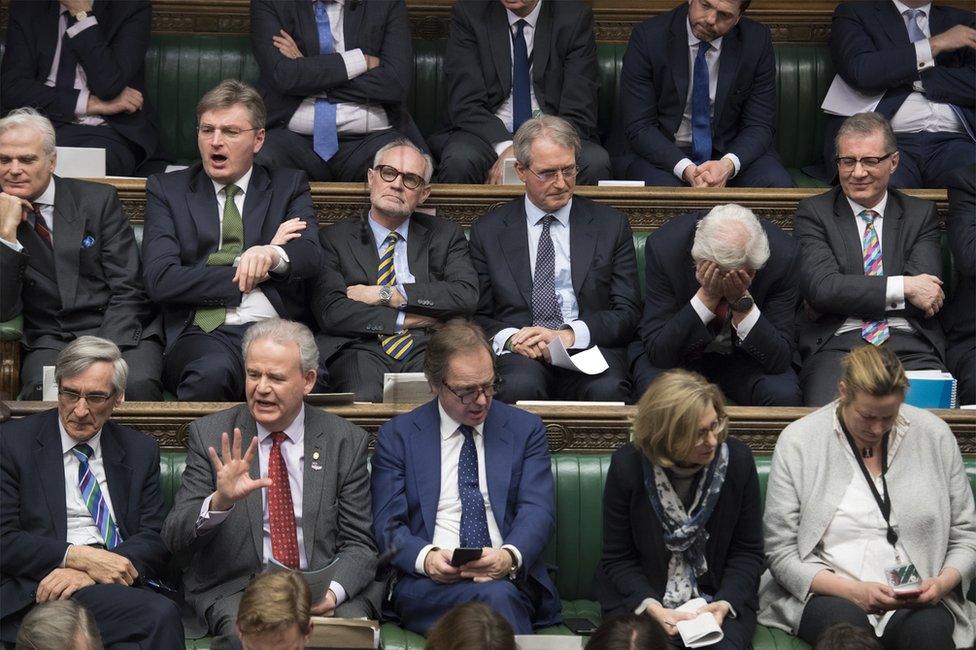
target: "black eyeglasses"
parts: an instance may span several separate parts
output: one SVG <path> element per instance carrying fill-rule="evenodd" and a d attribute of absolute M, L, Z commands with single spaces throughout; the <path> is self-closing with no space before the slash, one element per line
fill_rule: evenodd
<path fill-rule="evenodd" d="M 476 401 L 481 394 L 484 394 L 486 398 L 490 398 L 496 393 L 502 382 L 500 378 L 496 378 L 492 383 L 471 387 L 456 389 L 452 387 L 447 383 L 442 381 L 443 385 L 457 397 L 463 405 L 468 405 Z"/>
<path fill-rule="evenodd" d="M 839 169 L 846 171 L 853 170 L 859 162 L 864 169 L 871 170 L 875 169 L 884 161 L 885 161 L 897 152 L 893 151 L 881 156 L 872 156 L 859 158 L 846 156 L 839 156 L 835 157 L 835 161 Z"/>
<path fill-rule="evenodd" d="M 83 399 L 91 406 L 98 406 L 105 403 L 115 395 L 115 391 L 108 393 L 82 393 L 64 388 L 58 388 L 58 394 L 68 405 L 73 405 Z"/>
<path fill-rule="evenodd" d="M 579 171 L 579 167 L 575 165 L 565 167 L 537 172 L 530 167 L 524 167 L 540 180 L 547 183 L 555 181 L 557 176 L 561 175 L 567 181 L 574 179 L 577 175 Z"/>
<path fill-rule="evenodd" d="M 407 172 L 403 172 L 389 165 L 380 164 L 375 166 L 374 170 L 379 173 L 380 177 L 387 182 L 394 182 L 398 177 L 402 177 L 402 184 L 408 189 L 416 189 L 425 183 L 424 178 L 417 174 Z"/>

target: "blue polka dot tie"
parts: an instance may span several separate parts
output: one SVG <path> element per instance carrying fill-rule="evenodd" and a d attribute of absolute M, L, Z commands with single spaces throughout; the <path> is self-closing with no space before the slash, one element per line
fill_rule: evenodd
<path fill-rule="evenodd" d="M 461 502 L 460 546 L 466 548 L 482 548 L 491 546 L 491 542 L 487 522 L 485 505 L 480 488 L 477 449 L 473 440 L 474 429 L 463 424 L 459 429 L 464 438 L 459 458 L 458 469 L 458 489 Z"/>
<path fill-rule="evenodd" d="M 538 222 L 542 224 L 542 230 L 537 249 L 536 264 L 533 277 L 532 302 L 533 316 L 533 325 L 554 329 L 558 329 L 563 321 L 555 289 L 555 256 L 554 245 L 551 235 L 551 225 L 556 220 L 553 215 L 547 214 Z"/>

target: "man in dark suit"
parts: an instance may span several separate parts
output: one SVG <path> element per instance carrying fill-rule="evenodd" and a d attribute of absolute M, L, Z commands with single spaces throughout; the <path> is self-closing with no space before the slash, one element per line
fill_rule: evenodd
<path fill-rule="evenodd" d="M 307 319 L 305 280 L 318 273 L 321 255 L 308 183 L 303 171 L 265 168 L 253 162 L 264 141 L 265 108 L 256 90 L 238 81 L 224 81 L 205 95 L 197 106 L 198 144 L 203 162 L 180 172 L 153 176 L 148 179 L 143 255 L 146 287 L 152 300 L 162 306 L 166 343 L 163 378 L 165 387 L 183 401 L 239 401 L 243 395 L 243 361 L 240 346 L 243 333 L 251 323 L 276 316 Z"/>
<path fill-rule="evenodd" d="M 247 379 L 245 404 L 199 419 L 190 425 L 187 463 L 175 501 L 163 527 L 163 537 L 183 570 L 185 598 L 214 639 L 213 648 L 241 647 L 235 626 L 240 600 L 251 578 L 272 563 L 301 571 L 312 591 L 312 615 L 378 618 L 379 594 L 363 590 L 373 583 L 377 557 L 370 533 L 369 479 L 366 464 L 368 436 L 364 430 L 318 408 L 304 408 L 303 399 L 315 386 L 318 353 L 312 333 L 299 323 L 274 319 L 255 324 L 245 336 Z"/>
<path fill-rule="evenodd" d="M 639 318 L 640 302 L 632 233 L 626 216 L 618 211 L 573 194 L 580 141 L 573 126 L 560 117 L 544 116 L 528 120 L 515 135 L 516 171 L 525 184 L 526 195 L 494 209 L 477 220 L 471 230 L 471 256 L 480 282 L 480 298 L 476 318 L 491 339 L 502 384 L 497 398 L 510 404 L 522 399 L 570 399 L 623 402 L 629 398 L 626 351 Z M 610 368 L 595 376 L 552 366 L 549 345 L 558 336 L 566 350 L 577 351 L 598 345 Z"/>
<path fill-rule="evenodd" d="M 331 389 L 353 392 L 360 401 L 382 401 L 383 375 L 387 372 L 419 372 L 422 368 L 428 329 L 451 317 L 472 315 L 478 303 L 478 281 L 469 257 L 467 240 L 456 222 L 414 211 L 429 196 L 433 161 L 407 140 L 397 140 L 377 151 L 374 167 L 367 171 L 371 205 L 368 213 L 323 229 L 320 234 L 324 263 L 313 292 L 313 312 L 322 332 L 318 339 L 322 359 L 329 365 Z"/>
<path fill-rule="evenodd" d="M 512 138 L 519 126 L 536 112 L 563 117 L 577 128 L 583 143 L 578 183 L 591 185 L 611 177 L 609 156 L 597 140 L 597 61 L 591 9 L 579 1 L 507 0 L 479 0 L 454 3 L 445 63 L 449 95 L 450 129 L 430 140 L 439 160 L 437 180 L 446 183 L 502 183 L 505 159 L 513 158 Z"/>
<path fill-rule="evenodd" d="M 4 114 L 14 108 L 29 106 L 36 108 L 57 125 L 58 146 L 97 147 L 106 149 L 106 170 L 109 175 L 133 176 L 137 168 L 158 153 L 158 128 L 153 111 L 145 101 L 144 62 L 150 39 L 151 8 L 149 0 L 129 0 L 122 2 L 83 0 L 16 0 L 10 3 L 0 87 L 0 109 Z"/>
<path fill-rule="evenodd" d="M 533 629 L 559 623 L 560 602 L 541 555 L 554 529 L 554 489 L 544 425 L 537 416 L 492 400 L 496 385 L 491 349 L 477 325 L 457 319 L 448 323 L 430 338 L 424 370 L 436 399 L 386 423 L 379 431 L 372 467 L 373 533 L 382 552 L 392 554 L 395 580 L 386 617 L 423 635 L 441 615 L 456 605 L 472 601 L 483 601 L 507 619 L 517 634 L 530 634 Z M 454 549 L 481 549 L 479 558 L 452 565 Z"/>
<path fill-rule="evenodd" d="M 413 60 L 407 11 L 403 0 L 337 0 L 333 2 L 300 0 L 251 0 L 251 42 L 261 73 L 258 86 L 268 108 L 268 129 L 266 145 L 256 160 L 270 168 L 289 167 L 305 170 L 314 181 L 362 181 L 376 151 L 386 144 L 404 136 L 423 149 L 424 141 L 405 106 L 411 89 Z"/>
<path fill-rule="evenodd" d="M 161 400 L 162 331 L 143 287 L 137 245 L 114 188 L 106 185 L 56 177 L 52 174 L 56 163 L 55 132 L 51 122 L 31 108 L 18 109 L 0 121 L 0 319 L 7 320 L 21 313 L 24 318 L 22 384 L 21 399 L 41 400 L 44 366 L 52 366 L 59 352 L 76 337 L 86 334 L 102 336 L 120 346 L 131 370 L 127 397 L 131 400 Z"/>
<path fill-rule="evenodd" d="M 791 366 L 794 349 L 794 324 L 798 295 L 798 255 L 795 240 L 773 224 L 758 219 L 750 210 L 734 204 L 716 206 L 705 216 L 695 212 L 673 219 L 649 236 L 645 243 L 645 303 L 634 367 L 635 396 L 640 396 L 661 371 L 681 366 L 701 373 L 717 384 L 737 405 L 799 406 L 801 402 L 798 378 Z"/>
<path fill-rule="evenodd" d="M 958 399 L 960 404 L 976 404 L 976 166 L 971 165 L 954 171 L 947 175 L 950 208 L 947 223 L 949 245 L 952 252 L 958 279 L 951 297 L 941 315 L 947 341 L 947 363 L 953 375 L 958 381 Z"/>
<path fill-rule="evenodd" d="M 841 186 L 823 194 L 801 200 L 796 211 L 794 234 L 801 248 L 800 289 L 805 303 L 799 319 L 799 344 L 803 365 L 800 377 L 805 405 L 823 405 L 836 397 L 842 357 L 855 346 L 867 344 L 890 346 L 908 370 L 944 369 L 945 338 L 936 315 L 943 305 L 941 252 L 935 204 L 889 189 L 889 180 L 901 161 L 889 123 L 878 113 L 861 113 L 846 119 L 836 136 L 837 166 Z"/>
<path fill-rule="evenodd" d="M 66 346 L 58 358 L 55 371 L 59 392 L 57 409 L 5 423 L 0 438 L 0 640 L 12 644 L 23 617 L 35 603 L 71 598 L 85 606 L 94 617 L 106 647 L 183 648 L 184 636 L 178 608 L 170 599 L 151 590 L 166 569 L 168 554 L 160 534 L 165 508 L 160 482 L 160 455 L 156 441 L 142 433 L 110 422 L 110 417 L 126 390 L 127 365 L 115 343 L 86 335 Z"/>
<path fill-rule="evenodd" d="M 774 52 L 769 28 L 742 16 L 751 0 L 689 0 L 672 11 L 647 20 L 633 29 L 623 62 L 620 83 L 621 122 L 610 145 L 615 177 L 643 180 L 650 185 L 710 187 L 792 187 L 792 182 L 773 148 L 776 101 Z"/>
<path fill-rule="evenodd" d="M 928 0 L 860 0 L 838 4 L 834 12 L 830 37 L 831 54 L 837 74 L 857 92 L 881 97 L 875 110 L 889 120 L 896 135 L 900 162 L 891 179 L 891 187 L 945 187 L 944 174 L 958 166 L 976 163 L 976 112 L 976 15 L 971 11 L 938 5 Z M 825 162 L 830 169 L 834 156 L 834 137 L 844 117 L 835 116 L 828 120 L 824 142 Z"/>

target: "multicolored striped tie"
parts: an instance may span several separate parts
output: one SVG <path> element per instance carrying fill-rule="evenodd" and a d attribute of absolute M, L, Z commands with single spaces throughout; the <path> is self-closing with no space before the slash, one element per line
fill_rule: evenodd
<path fill-rule="evenodd" d="M 879 216 L 876 212 L 869 210 L 864 210 L 858 216 L 865 221 L 866 226 L 862 242 L 864 273 L 869 276 L 883 276 L 883 267 L 881 246 L 873 221 Z M 879 320 L 863 320 L 861 330 L 862 338 L 867 342 L 873 345 L 882 345 L 889 337 L 889 327 L 886 319 Z"/>
<path fill-rule="evenodd" d="M 97 480 L 92 473 L 89 462 L 94 452 L 91 446 L 84 444 L 77 444 L 71 451 L 79 462 L 78 479 L 82 497 L 95 522 L 106 548 L 110 550 L 114 548 L 122 541 L 116 524 L 103 497 Z"/>
<path fill-rule="evenodd" d="M 399 233 L 392 231 L 383 242 L 387 245 L 379 260 L 377 285 L 396 286 L 396 272 L 394 260 L 394 252 L 400 237 Z M 388 336 L 380 336 L 380 343 L 383 350 L 386 354 L 394 359 L 399 360 L 409 351 L 414 341 L 408 329 L 400 333 Z"/>

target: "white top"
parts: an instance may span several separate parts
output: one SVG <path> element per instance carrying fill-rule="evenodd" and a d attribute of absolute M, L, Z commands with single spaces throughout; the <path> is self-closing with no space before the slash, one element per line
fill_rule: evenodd
<path fill-rule="evenodd" d="M 514 13 L 510 10 L 506 9 L 510 33 L 509 43 L 513 82 L 512 86 L 514 90 L 514 39 L 518 29 L 516 23 L 520 20 L 524 20 L 526 24 L 523 29 L 523 33 L 526 43 L 529 60 L 530 92 L 531 111 L 533 115 L 541 110 L 535 94 L 534 86 L 532 82 L 534 35 L 543 0 L 540 0 L 532 12 L 523 18 Z M 508 129 L 510 133 L 514 134 L 513 109 L 513 96 L 511 91 L 508 96 L 498 109 L 495 114 Z M 500 154 L 514 142 L 510 139 L 493 144 L 496 154 Z"/>

